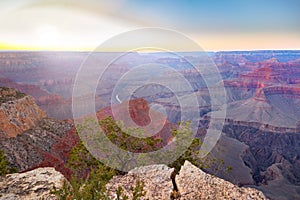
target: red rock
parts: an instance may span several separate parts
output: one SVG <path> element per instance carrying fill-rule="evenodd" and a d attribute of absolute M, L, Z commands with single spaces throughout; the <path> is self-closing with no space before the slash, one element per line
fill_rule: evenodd
<path fill-rule="evenodd" d="M 10 137 L 14 137 L 19 134 L 20 134 L 24 131 L 29 129 L 35 126 L 42 118 L 46 117 L 46 115 L 35 103 L 32 97 L 26 95 L 19 97 L 17 93 L 19 93 L 13 89 L 6 89 L 0 88 L 0 98 L 3 99 L 8 98 L 8 94 L 10 98 L 14 98 L 9 101 L 2 102 L 0 106 L 0 138 Z M 6 93 L 10 90 L 10 94 Z"/>
<path fill-rule="evenodd" d="M 153 122 L 151 122 L 151 120 L 149 116 L 150 109 L 147 101 L 143 99 L 139 98 L 139 99 L 130 100 L 129 103 L 129 111 L 131 119 L 140 127 L 144 127 L 152 123 L 152 128 L 156 130 L 156 127 L 161 127 L 160 131 L 153 136 L 153 137 L 162 139 L 164 141 L 159 145 L 162 146 L 168 144 L 173 138 L 172 131 L 177 127 L 173 123 L 169 122 L 163 114 L 156 112 L 152 111 L 153 117 L 153 118 L 158 119 L 166 119 L 166 121 L 160 120 L 155 120 L 157 124 Z M 125 101 L 121 104 L 117 105 L 113 105 L 115 110 L 122 115 L 122 119 L 126 119 L 130 116 L 124 116 L 128 114 L 128 113 L 126 105 L 127 105 Z M 111 107 L 107 107 L 103 109 L 101 109 L 96 113 L 98 118 L 99 119 L 103 119 L 106 117 L 110 116 L 114 118 Z M 125 124 L 130 124 L 130 121 Z M 147 131 L 147 126 L 146 129 Z"/>
<path fill-rule="evenodd" d="M 129 110 L 130 116 L 133 120 L 134 122 L 140 126 L 144 126 L 148 125 L 151 121 L 150 117 L 149 116 L 149 111 L 150 109 L 147 101 L 143 99 L 137 99 L 133 101 L 129 101 Z"/>

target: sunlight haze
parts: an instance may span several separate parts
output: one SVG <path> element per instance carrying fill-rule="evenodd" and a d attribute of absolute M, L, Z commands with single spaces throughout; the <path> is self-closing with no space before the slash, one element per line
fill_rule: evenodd
<path fill-rule="evenodd" d="M 300 15 L 298 11 L 300 7 L 299 1 L 292 0 L 282 1 L 277 0 L 271 1 L 238 1 L 234 0 L 224 1 L 191 1 L 187 4 L 180 1 L 137 1 L 127 0 L 101 1 L 89 0 L 85 1 L 77 0 L 71 1 L 63 0 L 59 1 L 51 0 L 40 1 L 36 0 L 26 0 L 22 1 L 1 1 L 0 6 L 1 14 L 0 23 L 1 29 L 0 50 L 68 50 L 73 51 L 92 50 L 111 37 L 120 33 L 138 28 L 149 27 L 158 27 L 170 29 L 181 32 L 196 41 L 203 49 L 215 51 L 224 50 L 283 49 L 299 49 L 300 40 L 299 33 L 300 26 L 299 21 Z"/>

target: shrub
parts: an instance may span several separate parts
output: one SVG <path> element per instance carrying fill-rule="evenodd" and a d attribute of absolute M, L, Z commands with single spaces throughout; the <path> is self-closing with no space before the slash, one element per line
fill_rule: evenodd
<path fill-rule="evenodd" d="M 62 189 L 54 191 L 61 199 L 75 199 L 79 200 L 84 199 L 109 199 L 107 194 L 106 185 L 111 178 L 116 175 L 123 174 L 123 172 L 118 171 L 103 164 L 92 156 L 81 140 L 71 151 L 67 166 L 73 171 L 70 181 L 70 186 L 66 182 Z M 161 140 L 153 138 L 145 138 L 141 139 L 130 136 L 130 131 L 140 131 L 136 129 L 128 129 L 122 132 L 122 123 L 115 122 L 110 116 L 98 122 L 104 130 L 106 135 L 110 140 L 112 142 L 118 146 L 117 151 L 121 148 L 130 152 L 143 152 L 152 151 L 158 149 Z M 209 160 L 202 161 L 199 156 L 201 143 L 200 139 L 196 138 L 192 138 L 192 141 L 187 150 L 175 161 L 168 166 L 174 167 L 177 172 L 186 160 L 188 160 L 195 165 L 201 168 L 206 168 L 217 163 L 223 163 L 225 162 L 215 160 L 207 161 Z M 181 123 L 180 129 L 175 129 L 172 136 L 176 137 L 176 142 L 180 147 L 188 138 L 192 137 L 192 132 L 189 127 L 191 122 Z M 144 184 L 140 181 L 138 181 L 135 187 L 131 187 L 131 190 L 134 200 L 136 200 L 145 195 Z M 129 198 L 122 194 L 122 188 L 120 187 L 116 190 L 117 199 L 121 199 L 125 200 Z M 115 157 L 125 166 L 130 159 L 126 158 Z M 159 159 L 164 160 L 164 156 L 169 157 L 173 152 L 167 152 Z M 132 153 L 132 159 L 136 159 L 135 158 Z"/>
<path fill-rule="evenodd" d="M 17 172 L 16 168 L 10 166 L 10 164 L 5 156 L 3 151 L 1 149 L 0 151 L 0 176 L 7 175 L 5 174 L 13 173 Z"/>

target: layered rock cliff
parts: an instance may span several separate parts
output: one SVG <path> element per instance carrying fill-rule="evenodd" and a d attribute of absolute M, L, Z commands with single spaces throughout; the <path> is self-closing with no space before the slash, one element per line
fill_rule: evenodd
<path fill-rule="evenodd" d="M 33 97 L 36 103 L 41 109 L 47 113 L 47 116 L 52 117 L 58 119 L 67 119 L 72 117 L 71 100 L 72 99 L 64 99 L 61 95 L 49 93 L 49 92 L 45 90 L 38 86 L 30 84 L 20 84 L 6 78 L 0 78 L 0 86 L 2 86 L 14 88 L 21 92 L 29 95 Z"/>
<path fill-rule="evenodd" d="M 0 88 L 0 104 L 1 102 L 0 109 L 0 138 L 5 138 L 14 137 L 19 134 L 20 134 L 24 131 L 29 129 L 37 124 L 42 118 L 46 117 L 46 115 L 35 103 L 32 97 L 29 96 L 10 88 Z"/>
<path fill-rule="evenodd" d="M 79 139 L 75 132 L 74 128 L 72 124 L 66 121 L 60 121 L 48 118 L 44 118 L 34 127 L 30 129 L 15 137 L 4 140 L 0 140 L 0 147 L 4 152 L 9 162 L 20 171 L 31 169 L 42 166 L 43 167 L 54 167 L 58 170 L 64 173 L 64 175 L 69 176 L 70 172 L 65 165 L 69 155 L 70 150 L 76 145 Z"/>
<path fill-rule="evenodd" d="M 42 166 L 43 167 L 54 167 L 68 177 L 71 173 L 70 170 L 65 167 L 65 163 L 68 159 L 70 150 L 76 145 L 79 140 L 72 121 L 70 120 L 61 121 L 53 119 L 47 118 L 46 114 L 37 106 L 32 97 L 10 88 L 0 88 L 0 97 L 1 101 L 0 110 L 0 148 L 4 153 L 10 164 L 20 171 L 27 170 Z"/>

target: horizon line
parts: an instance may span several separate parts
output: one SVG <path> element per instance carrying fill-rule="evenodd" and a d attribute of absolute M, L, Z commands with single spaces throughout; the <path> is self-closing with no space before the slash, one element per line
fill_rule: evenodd
<path fill-rule="evenodd" d="M 168 53 L 168 51 L 147 51 L 143 52 L 139 51 L 105 51 L 85 50 L 58 50 L 60 49 L 54 50 L 38 50 L 26 49 L 14 50 L 4 49 L 0 49 L 0 53 L 19 52 L 26 52 L 30 53 L 30 52 L 34 53 L 35 52 L 54 52 L 77 53 L 75 52 L 82 53 L 89 53 L 93 52 L 104 53 L 122 53 L 126 52 L 145 53 Z M 219 52 L 265 52 L 287 51 L 300 51 L 300 47 L 299 49 L 242 49 L 216 50 L 209 50 L 197 51 L 193 50 L 189 51 L 171 51 L 174 52 L 188 53 L 197 52 L 217 53 Z"/>

